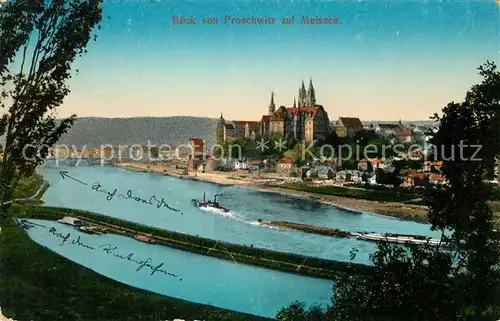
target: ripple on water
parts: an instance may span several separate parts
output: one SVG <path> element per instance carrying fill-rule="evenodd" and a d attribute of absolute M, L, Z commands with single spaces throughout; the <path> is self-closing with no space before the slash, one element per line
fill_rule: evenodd
<path fill-rule="evenodd" d="M 360 249 L 354 262 L 369 263 L 369 254 L 375 250 L 376 244 L 353 239 L 341 239 L 295 231 L 273 228 L 265 228 L 259 225 L 257 221 L 286 221 L 337 228 L 351 232 L 366 231 L 422 235 L 439 237 L 438 232 L 431 232 L 428 224 L 397 220 L 371 214 L 356 214 L 320 202 L 248 189 L 225 186 L 198 181 L 186 180 L 150 173 L 139 173 L 110 166 L 79 167 L 42 168 L 42 172 L 51 185 L 44 197 L 45 205 L 83 209 L 151 226 L 168 229 L 202 237 L 239 244 L 249 244 L 274 250 L 345 261 L 349 261 L 349 253 L 353 246 Z M 121 191 L 132 190 L 134 194 L 145 198 L 154 195 L 164 198 L 169 205 L 173 205 L 184 214 L 176 213 L 164 208 L 158 208 L 128 200 L 114 199 L 110 201 L 85 186 L 61 177 L 59 170 L 67 170 L 73 176 L 89 183 L 100 182 L 106 190 L 117 188 Z M 218 194 L 224 194 L 217 199 L 231 211 L 226 215 L 203 211 L 192 205 L 191 199 L 202 197 L 205 192 L 209 199 Z"/>

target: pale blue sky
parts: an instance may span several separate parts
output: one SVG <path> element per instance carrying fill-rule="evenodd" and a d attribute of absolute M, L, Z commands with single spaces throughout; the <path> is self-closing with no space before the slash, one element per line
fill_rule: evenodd
<path fill-rule="evenodd" d="M 249 1 L 196 1 L 122 2 L 105 0 L 104 9 L 105 20 L 97 42 L 89 45 L 89 54 L 75 64 L 81 74 L 71 81 L 72 92 L 60 110 L 61 115 L 75 113 L 81 116 L 121 117 L 186 115 L 218 117 L 222 111 L 227 119 L 258 120 L 267 111 L 271 91 L 275 91 L 277 104 L 291 105 L 301 82 L 313 77 L 318 103 L 323 104 L 332 120 L 342 116 L 356 116 L 362 119 L 426 119 L 449 101 L 463 99 L 466 90 L 479 80 L 476 68 L 488 59 L 500 63 L 499 36 L 500 7 L 493 1 L 330 1 L 326 2 L 282 1 L 265 2 Z M 268 16 L 277 17 L 277 25 L 224 25 L 202 25 L 202 17 L 218 17 L 222 20 L 225 14 L 235 17 Z M 302 16 L 339 17 L 342 25 L 281 25 L 281 17 L 296 16 L 298 20 Z M 172 25 L 172 15 L 194 16 L 198 19 L 196 25 Z"/>

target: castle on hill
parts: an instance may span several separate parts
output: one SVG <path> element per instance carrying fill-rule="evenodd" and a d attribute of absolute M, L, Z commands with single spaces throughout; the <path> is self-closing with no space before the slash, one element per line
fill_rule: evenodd
<path fill-rule="evenodd" d="M 303 140 L 310 141 L 323 139 L 329 134 L 330 128 L 328 115 L 322 105 L 316 104 L 316 99 L 315 90 L 311 79 L 307 91 L 303 81 L 298 93 L 298 101 L 294 98 L 293 106 L 287 107 L 283 105 L 276 109 L 276 105 L 274 99 L 274 93 L 271 93 L 271 100 L 268 109 L 268 114 L 262 116 L 260 121 L 226 121 L 221 114 L 217 124 L 216 135 L 217 143 L 222 144 L 235 138 L 244 137 L 254 139 L 258 135 L 263 135 L 275 133 L 282 135 L 287 139 L 293 138 L 297 140 Z"/>

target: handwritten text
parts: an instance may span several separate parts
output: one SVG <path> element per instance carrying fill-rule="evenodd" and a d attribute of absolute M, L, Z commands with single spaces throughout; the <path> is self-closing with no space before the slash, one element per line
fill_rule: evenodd
<path fill-rule="evenodd" d="M 92 190 L 106 195 L 106 200 L 109 201 L 113 200 L 116 196 L 120 198 L 134 201 L 138 203 L 143 204 L 155 206 L 158 208 L 166 208 L 172 211 L 179 212 L 180 210 L 172 207 L 166 203 L 165 198 L 159 198 L 155 195 L 152 195 L 148 198 L 142 198 L 138 196 L 134 195 L 132 190 L 128 189 L 124 194 L 122 193 L 117 194 L 119 189 L 108 190 L 104 189 L 103 185 L 98 182 L 92 183 Z"/>

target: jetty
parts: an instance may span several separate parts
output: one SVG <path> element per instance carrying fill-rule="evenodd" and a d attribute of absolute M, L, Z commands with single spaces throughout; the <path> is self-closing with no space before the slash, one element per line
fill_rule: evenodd
<path fill-rule="evenodd" d="M 428 237 L 417 235 L 399 234 L 387 233 L 383 234 L 379 233 L 359 232 L 349 232 L 334 228 L 310 225 L 284 221 L 265 221 L 259 220 L 259 224 L 265 226 L 269 226 L 303 231 L 303 232 L 334 237 L 355 238 L 366 241 L 378 242 L 380 241 L 392 243 L 405 244 L 409 243 L 412 244 L 419 244 L 421 245 L 429 243 L 431 245 L 436 246 L 443 245 L 447 245 L 439 240 Z"/>
<path fill-rule="evenodd" d="M 285 228 L 307 232 L 317 234 L 329 236 L 347 237 L 351 237 L 353 233 L 351 233 L 334 228 L 323 227 L 303 224 L 291 222 L 281 221 L 258 221 L 261 225 L 277 227 Z"/>

